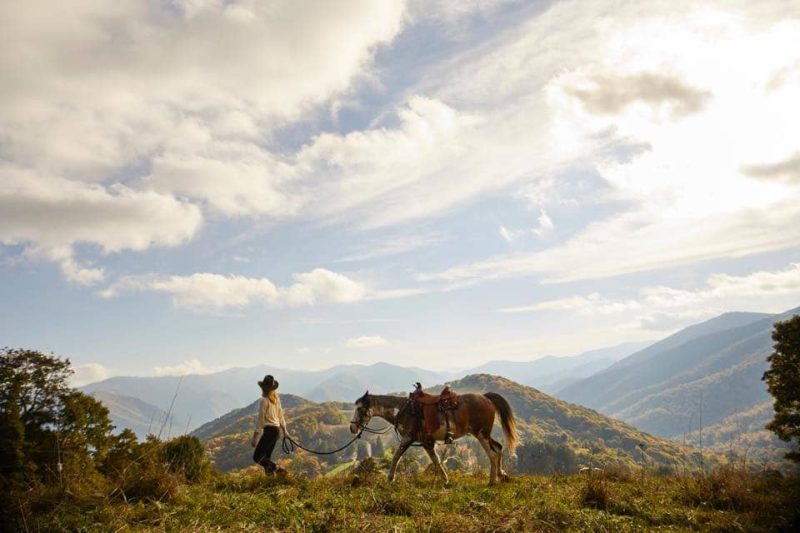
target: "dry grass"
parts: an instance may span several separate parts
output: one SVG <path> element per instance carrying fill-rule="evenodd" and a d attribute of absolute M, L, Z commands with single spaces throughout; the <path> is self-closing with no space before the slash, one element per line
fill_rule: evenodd
<path fill-rule="evenodd" d="M 158 502 L 143 500 L 128 504 L 103 497 L 89 497 L 53 508 L 44 507 L 27 517 L 30 530 L 62 530 L 107 531 L 117 529 L 187 531 L 270 529 L 281 531 L 545 531 L 633 531 L 665 529 L 683 531 L 739 530 L 758 531 L 790 530 L 800 525 L 793 513 L 796 501 L 800 501 L 800 480 L 773 478 L 725 470 L 702 477 L 680 477 L 628 476 L 616 471 L 566 476 L 517 476 L 509 483 L 487 488 L 485 475 L 453 473 L 450 487 L 444 487 L 434 476 L 424 473 L 403 476 L 394 484 L 387 484 L 385 474 L 364 464 L 364 471 L 334 478 L 311 480 L 299 478 L 278 479 L 256 474 L 223 475 L 208 483 L 186 485 L 171 501 Z"/>

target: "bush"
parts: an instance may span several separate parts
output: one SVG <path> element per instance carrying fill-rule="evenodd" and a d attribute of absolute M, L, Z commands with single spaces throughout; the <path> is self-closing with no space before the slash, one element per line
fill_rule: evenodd
<path fill-rule="evenodd" d="M 516 470 L 521 473 L 544 474 L 552 474 L 556 473 L 563 474 L 575 473 L 578 469 L 577 459 L 574 451 L 565 445 L 546 442 L 533 442 L 528 442 L 517 448 Z"/>
<path fill-rule="evenodd" d="M 372 482 L 373 482 L 382 477 L 381 472 L 382 470 L 379 461 L 373 457 L 367 457 L 358 463 L 354 469 L 353 469 L 351 482 L 352 486 L 358 486 Z"/>
<path fill-rule="evenodd" d="M 716 509 L 738 511 L 758 510 L 764 502 L 757 495 L 757 487 L 765 480 L 756 475 L 729 467 L 723 467 L 708 474 L 695 477 L 687 478 L 685 485 L 685 497 L 688 503 L 706 506 Z"/>
<path fill-rule="evenodd" d="M 632 471 L 625 465 L 618 463 L 612 463 L 604 466 L 602 471 L 602 475 L 606 480 L 622 482 L 631 482 L 635 480 L 635 477 Z"/>
<path fill-rule="evenodd" d="M 607 510 L 609 503 L 609 494 L 608 485 L 605 477 L 600 472 L 596 472 L 591 469 L 587 469 L 586 482 L 581 492 L 580 502 L 582 506 L 603 510 Z"/>
<path fill-rule="evenodd" d="M 207 478 L 210 471 L 210 464 L 205 454 L 205 450 L 202 444 L 197 437 L 185 435 L 187 436 L 181 436 L 164 443 L 161 453 L 162 457 L 170 471 L 182 475 L 187 481 L 194 482 Z"/>

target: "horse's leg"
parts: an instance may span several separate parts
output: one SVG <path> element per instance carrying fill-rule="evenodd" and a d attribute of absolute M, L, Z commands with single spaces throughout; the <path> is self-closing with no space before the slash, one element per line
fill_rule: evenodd
<path fill-rule="evenodd" d="M 490 474 L 489 485 L 494 485 L 497 481 L 497 455 L 491 446 L 490 439 L 485 436 L 480 432 L 476 437 L 488 456 L 490 463 Z"/>
<path fill-rule="evenodd" d="M 442 474 L 444 481 L 445 485 L 449 483 L 449 479 L 446 471 L 438 455 L 435 450 L 435 443 L 427 444 L 424 447 L 432 462 L 438 470 Z"/>
<path fill-rule="evenodd" d="M 397 449 L 394 454 L 388 476 L 388 479 L 390 482 L 394 480 L 395 475 L 397 466 L 400 459 L 407 449 L 409 448 L 413 441 L 410 437 L 405 437 L 399 444 Z"/>
<path fill-rule="evenodd" d="M 491 438 L 491 444 L 493 448 L 496 452 L 498 456 L 498 472 L 501 480 L 505 482 L 510 480 L 508 473 L 504 470 L 503 465 L 503 455 L 502 453 L 503 445 L 499 442 Z"/>

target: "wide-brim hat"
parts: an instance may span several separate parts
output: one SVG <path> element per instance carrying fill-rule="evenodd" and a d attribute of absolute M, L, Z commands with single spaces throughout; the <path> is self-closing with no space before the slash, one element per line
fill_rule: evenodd
<path fill-rule="evenodd" d="M 259 386 L 263 389 L 268 390 L 275 390 L 279 387 L 279 382 L 271 375 L 266 375 L 262 381 L 257 382 Z"/>

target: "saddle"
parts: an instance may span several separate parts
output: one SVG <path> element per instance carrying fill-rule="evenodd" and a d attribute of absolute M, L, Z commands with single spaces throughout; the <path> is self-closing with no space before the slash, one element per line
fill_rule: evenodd
<path fill-rule="evenodd" d="M 453 435 L 450 429 L 450 413 L 458 407 L 458 395 L 446 385 L 439 395 L 433 395 L 424 392 L 420 383 L 416 383 L 415 389 L 409 396 L 413 411 L 417 416 L 418 423 L 417 432 L 427 440 L 432 439 L 434 434 L 440 425 L 439 413 L 444 416 L 446 428 L 445 443 L 452 443 Z M 418 431 L 421 424 L 423 431 Z"/>

